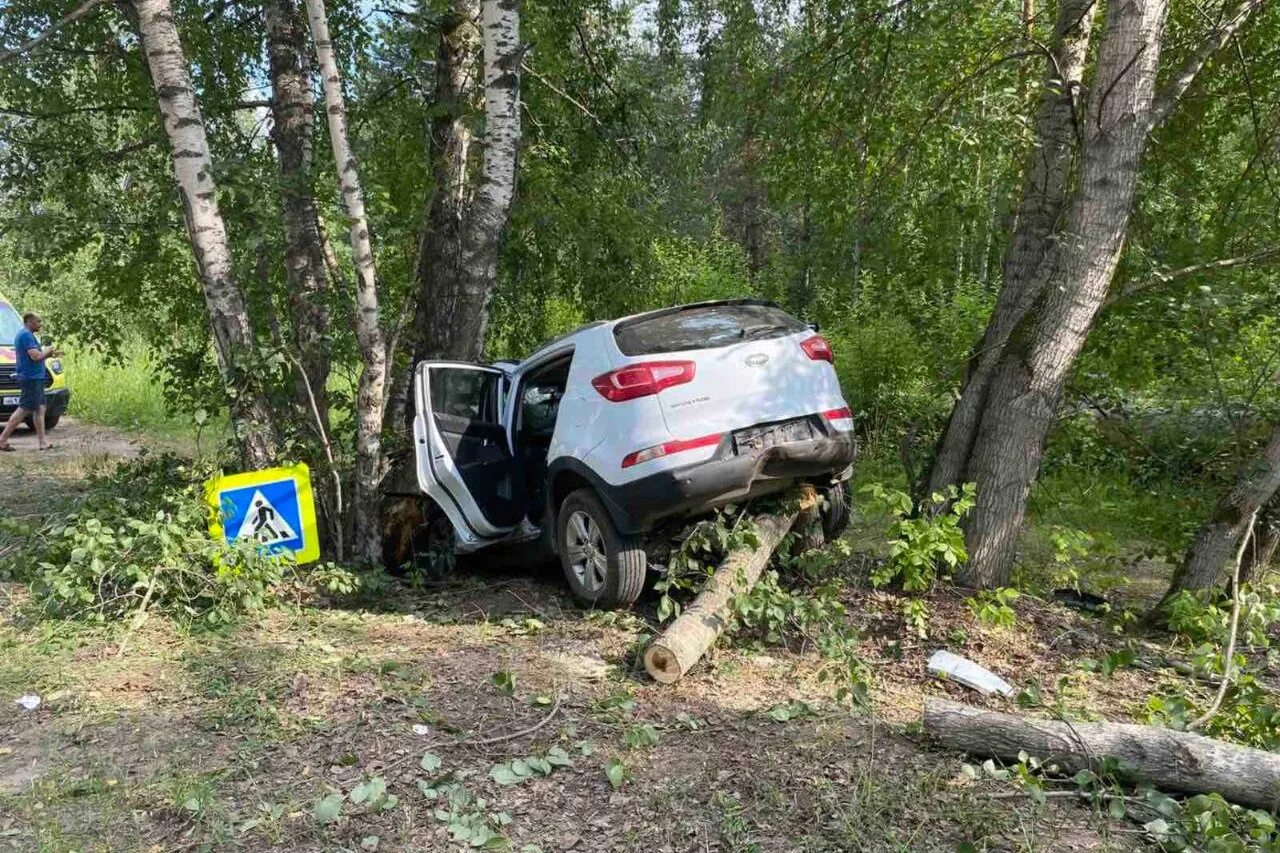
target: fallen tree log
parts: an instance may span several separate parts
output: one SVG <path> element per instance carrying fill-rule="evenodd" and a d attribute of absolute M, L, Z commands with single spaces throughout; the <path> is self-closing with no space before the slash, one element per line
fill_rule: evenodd
<path fill-rule="evenodd" d="M 951 750 L 1016 762 L 1020 753 L 1030 754 L 1071 774 L 1085 768 L 1096 770 L 1098 761 L 1106 756 L 1120 760 L 1122 776 L 1129 782 L 1147 782 L 1161 790 L 1188 793 L 1218 793 L 1232 803 L 1275 811 L 1280 805 L 1280 755 L 1229 743 L 1209 737 L 1152 726 L 1114 723 L 1073 723 L 1035 719 L 980 709 L 941 699 L 925 699 L 923 731 Z"/>
<path fill-rule="evenodd" d="M 728 554 L 720 567 L 712 574 L 695 600 L 647 647 L 643 658 L 646 670 L 658 682 L 668 684 L 678 681 L 710 648 L 728 624 L 730 602 L 735 595 L 754 586 L 780 543 L 799 517 L 815 511 L 817 504 L 816 492 L 807 486 L 796 503 L 779 512 L 755 515 L 754 520 L 758 544 L 735 549 Z"/>

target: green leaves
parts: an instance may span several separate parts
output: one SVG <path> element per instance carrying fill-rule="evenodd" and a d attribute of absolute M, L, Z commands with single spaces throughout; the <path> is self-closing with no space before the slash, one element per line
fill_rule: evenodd
<path fill-rule="evenodd" d="M 399 803 L 398 796 L 387 793 L 387 783 L 382 777 L 374 776 L 366 779 L 351 790 L 349 797 L 352 803 L 365 806 L 371 811 L 385 811 L 393 808 Z"/>
<path fill-rule="evenodd" d="M 605 768 L 606 777 L 612 787 L 616 789 L 620 788 L 632 776 L 630 768 L 619 758 L 615 757 L 611 757 L 606 763 Z"/>
<path fill-rule="evenodd" d="M 495 765 L 491 768 L 489 775 L 497 783 L 503 785 L 516 785 L 540 776 L 548 776 L 558 767 L 567 767 L 572 765 L 572 761 L 565 751 L 558 746 L 550 748 L 544 756 L 533 756 L 514 759 L 508 762 Z"/>
<path fill-rule="evenodd" d="M 501 670 L 491 675 L 490 682 L 502 695 L 509 696 L 514 695 L 515 687 L 515 682 L 513 674 L 508 670 Z"/>
<path fill-rule="evenodd" d="M 344 798 L 342 794 L 337 792 L 327 794 L 319 799 L 313 808 L 313 816 L 319 823 L 326 823 L 336 820 L 340 814 Z"/>
<path fill-rule="evenodd" d="M 434 773 L 440 769 L 442 762 L 439 756 L 429 751 L 425 751 L 420 760 L 420 765 L 421 769 L 429 773 Z"/>
<path fill-rule="evenodd" d="M 778 722 L 785 722 L 815 716 L 815 711 L 808 703 L 798 700 L 794 700 L 773 706 L 767 713 L 770 718 Z"/>

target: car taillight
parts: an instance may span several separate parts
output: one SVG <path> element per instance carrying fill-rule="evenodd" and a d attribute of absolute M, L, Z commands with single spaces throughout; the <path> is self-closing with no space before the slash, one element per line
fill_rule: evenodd
<path fill-rule="evenodd" d="M 684 451 L 705 447 L 718 445 L 722 437 L 721 432 L 692 439 L 671 441 L 633 452 L 623 458 L 621 467 L 626 468 L 653 459 L 663 457 Z"/>
<path fill-rule="evenodd" d="M 800 346 L 810 360 L 822 360 L 834 364 L 834 354 L 828 341 L 820 335 L 815 335 L 801 342 Z"/>
<path fill-rule="evenodd" d="M 854 427 L 853 414 L 849 406 L 843 407 L 822 412 L 821 415 L 835 429 L 839 431 L 851 431 Z"/>
<path fill-rule="evenodd" d="M 695 363 L 690 361 L 656 361 L 633 364 L 595 377 L 592 381 L 593 387 L 604 397 L 614 403 L 656 394 L 666 388 L 691 382 L 695 375 Z"/>

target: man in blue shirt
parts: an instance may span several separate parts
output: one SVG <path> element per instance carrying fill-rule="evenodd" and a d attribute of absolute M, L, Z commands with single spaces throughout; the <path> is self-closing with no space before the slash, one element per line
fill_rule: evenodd
<path fill-rule="evenodd" d="M 10 417 L 0 437 L 0 452 L 15 450 L 7 439 L 28 414 L 33 414 L 39 450 L 46 450 L 52 447 L 45 439 L 45 403 L 46 359 L 59 356 L 60 352 L 52 347 L 43 347 L 35 334 L 41 329 L 41 318 L 32 312 L 23 316 L 23 328 L 19 330 L 14 343 L 16 355 L 16 374 L 20 387 L 20 397 L 19 406 Z"/>

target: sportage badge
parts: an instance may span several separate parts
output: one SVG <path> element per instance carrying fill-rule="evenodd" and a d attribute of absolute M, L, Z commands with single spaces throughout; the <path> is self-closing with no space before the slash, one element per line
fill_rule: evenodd
<path fill-rule="evenodd" d="M 769 355 L 762 353 L 756 353 L 746 357 L 744 361 L 747 366 L 752 367 L 763 367 L 769 360 Z"/>

